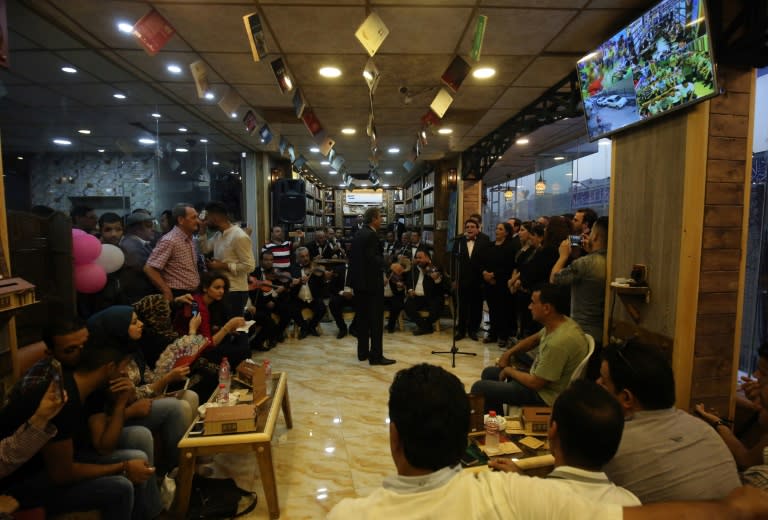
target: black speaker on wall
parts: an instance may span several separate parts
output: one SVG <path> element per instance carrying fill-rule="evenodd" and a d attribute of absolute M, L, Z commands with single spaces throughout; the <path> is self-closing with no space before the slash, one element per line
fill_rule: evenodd
<path fill-rule="evenodd" d="M 273 188 L 273 198 L 275 205 L 275 213 L 278 223 L 293 224 L 300 224 L 305 221 L 306 211 L 305 182 L 301 180 L 289 179 L 279 179 L 275 184 Z"/>

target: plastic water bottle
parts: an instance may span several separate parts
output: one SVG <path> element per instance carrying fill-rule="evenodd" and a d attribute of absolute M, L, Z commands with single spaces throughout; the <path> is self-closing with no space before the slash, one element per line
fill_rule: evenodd
<path fill-rule="evenodd" d="M 267 396 L 271 396 L 273 391 L 272 372 L 272 368 L 270 360 L 266 359 L 263 362 L 265 378 L 266 388 L 266 392 Z"/>
<path fill-rule="evenodd" d="M 221 383 L 218 387 L 216 399 L 216 402 L 220 405 L 224 406 L 228 405 L 229 401 L 229 393 L 225 384 Z"/>
<path fill-rule="evenodd" d="M 489 411 L 488 417 L 485 422 L 485 448 L 497 449 L 499 445 L 499 425 L 495 411 Z"/>
<path fill-rule="evenodd" d="M 224 357 L 220 365 L 219 372 L 219 385 L 224 385 L 226 390 L 227 400 L 229 395 L 231 387 L 231 368 L 229 363 L 227 357 Z"/>

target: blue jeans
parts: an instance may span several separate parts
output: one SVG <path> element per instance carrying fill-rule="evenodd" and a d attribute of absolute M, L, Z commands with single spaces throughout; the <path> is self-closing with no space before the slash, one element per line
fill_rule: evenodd
<path fill-rule="evenodd" d="M 484 396 L 485 404 L 484 408 L 486 413 L 493 410 L 502 415 L 504 403 L 515 406 L 528 405 L 547 406 L 546 402 L 542 400 L 536 391 L 524 386 L 515 380 L 507 381 L 499 381 L 499 376 L 502 369 L 498 367 L 487 367 L 482 371 L 481 380 L 473 384 L 470 393 Z"/>
<path fill-rule="evenodd" d="M 168 397 L 153 400 L 149 416 L 138 419 L 133 419 L 126 422 L 120 442 L 120 446 L 129 446 L 143 450 L 146 440 L 142 440 L 142 437 L 126 431 L 137 426 L 155 432 L 159 432 L 162 442 L 162 452 L 153 458 L 158 469 L 157 474 L 161 476 L 177 466 L 179 460 L 178 443 L 189 425 L 185 408 L 185 403 L 174 397 Z M 153 445 L 147 448 L 152 449 Z"/>

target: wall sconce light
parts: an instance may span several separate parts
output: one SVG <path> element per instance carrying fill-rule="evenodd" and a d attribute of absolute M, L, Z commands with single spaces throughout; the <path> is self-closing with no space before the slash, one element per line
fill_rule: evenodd
<path fill-rule="evenodd" d="M 274 183 L 282 177 L 282 171 L 278 168 L 273 168 L 270 173 L 270 183 Z"/>
<path fill-rule="evenodd" d="M 453 168 L 448 170 L 447 184 L 450 191 L 454 191 L 457 189 L 458 181 L 458 174 L 457 169 Z"/>

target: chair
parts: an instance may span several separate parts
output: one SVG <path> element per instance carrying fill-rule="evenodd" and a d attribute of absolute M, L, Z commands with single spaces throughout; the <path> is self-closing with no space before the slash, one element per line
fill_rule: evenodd
<path fill-rule="evenodd" d="M 589 334 L 584 334 L 588 342 L 588 350 L 587 354 L 583 360 L 579 364 L 573 372 L 571 377 L 570 382 L 580 379 L 584 376 L 585 371 L 591 357 L 594 352 L 595 348 L 595 342 L 593 337 Z"/>

